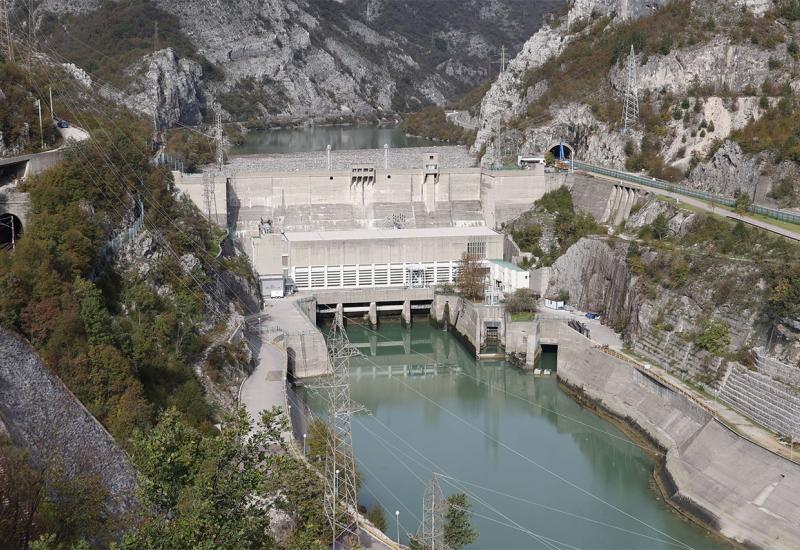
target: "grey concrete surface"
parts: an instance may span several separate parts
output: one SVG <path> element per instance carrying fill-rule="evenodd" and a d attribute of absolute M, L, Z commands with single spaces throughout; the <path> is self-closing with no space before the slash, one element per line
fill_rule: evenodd
<path fill-rule="evenodd" d="M 238 156 L 230 159 L 229 166 L 233 172 L 259 170 L 280 172 L 291 171 L 325 170 L 328 168 L 326 151 Z M 439 165 L 443 168 L 455 168 L 475 165 L 475 159 L 470 155 L 467 146 L 435 146 L 431 147 L 398 148 L 389 150 L 389 169 L 422 168 L 422 153 L 432 152 L 439 154 Z M 363 150 L 331 150 L 332 170 L 349 170 L 352 164 L 374 164 L 382 168 L 384 164 L 384 149 L 365 149 Z"/>
<path fill-rule="evenodd" d="M 747 545 L 766 548 L 797 549 L 800 545 L 800 466 L 740 436 L 717 421 L 709 410 L 683 394 L 675 391 L 625 362 L 610 356 L 593 347 L 592 342 L 575 333 L 562 333 L 558 359 L 558 375 L 561 380 L 579 389 L 613 413 L 636 424 L 667 450 L 666 466 L 674 484 L 673 488 L 667 487 L 673 501 L 685 508 L 699 510 L 726 536 Z"/>

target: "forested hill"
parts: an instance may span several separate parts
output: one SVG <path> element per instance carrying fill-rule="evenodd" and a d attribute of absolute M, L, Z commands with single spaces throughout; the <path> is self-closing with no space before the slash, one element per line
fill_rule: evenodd
<path fill-rule="evenodd" d="M 564 0 L 344 0 L 239 0 L 224 3 L 181 0 L 137 0 L 121 2 L 106 0 L 45 0 L 37 5 L 33 14 L 39 44 L 87 71 L 93 78 L 105 80 L 124 90 L 132 107 L 150 110 L 158 90 L 159 114 L 165 124 L 198 122 L 212 106 L 221 106 L 231 120 L 322 117 L 378 116 L 454 99 L 499 71 L 503 46 L 508 60 L 541 25 L 544 15 L 563 6 Z M 23 29 L 27 19 L 26 4 L 18 0 L 16 14 Z"/>
<path fill-rule="evenodd" d="M 33 434 L 59 429 L 58 419 L 36 427 L 36 418 L 19 418 L 30 406 L 18 399 L 45 399 L 44 388 L 27 388 L 26 393 L 5 391 L 0 424 L 0 548 L 70 548 L 107 547 L 112 540 L 127 548 L 195 548 L 211 544 L 224 548 L 317 548 L 324 535 L 320 481 L 299 462 L 286 456 L 266 456 L 265 449 L 279 447 L 282 420 L 272 415 L 246 444 L 251 425 L 247 416 L 229 406 L 241 380 L 249 370 L 249 354 L 243 345 L 227 343 L 229 332 L 254 303 L 254 284 L 249 264 L 242 256 L 218 257 L 221 232 L 210 225 L 190 202 L 176 193 L 170 172 L 151 163 L 149 122 L 103 100 L 51 64 L 34 60 L 34 66 L 3 65 L 5 82 L 40 96 L 53 86 L 57 110 L 68 120 L 90 132 L 92 138 L 71 149 L 61 164 L 27 181 L 8 193 L 27 193 L 31 212 L 13 247 L 0 250 L 0 326 L 27 339 L 50 372 L 58 376 L 130 457 L 139 474 L 136 506 L 120 516 L 108 503 L 118 497 L 95 469 L 104 465 L 86 459 L 87 469 L 77 469 L 70 456 L 91 454 L 92 442 L 69 418 L 70 432 L 59 433 L 58 442 L 70 447 L 70 452 L 38 453 L 16 429 L 24 421 Z M 285 520 L 297 526 L 277 547 L 270 530 L 269 507 L 281 507 Z M 135 236 L 110 249 L 111 239 L 132 230 Z M 280 504 L 270 497 L 278 492 L 301 496 Z M 9 421 L 9 435 L 3 432 L 3 420 Z"/>

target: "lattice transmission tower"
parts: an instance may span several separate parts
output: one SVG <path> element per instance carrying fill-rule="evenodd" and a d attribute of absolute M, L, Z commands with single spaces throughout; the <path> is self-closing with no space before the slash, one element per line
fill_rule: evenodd
<path fill-rule="evenodd" d="M 417 542 L 426 550 L 449 550 L 444 542 L 446 505 L 443 493 L 438 481 L 436 474 L 434 473 L 432 479 L 427 486 L 423 496 L 422 521 L 417 536 Z"/>
<path fill-rule="evenodd" d="M 8 0 L 0 0 L 0 46 L 7 61 L 14 61 L 14 53 L 13 42 L 8 12 L 9 6 Z"/>
<path fill-rule="evenodd" d="M 216 116 L 216 127 L 215 131 L 216 149 L 216 156 L 217 172 L 222 173 L 224 166 L 224 145 L 225 147 L 222 120 L 222 115 L 218 112 Z"/>
<path fill-rule="evenodd" d="M 624 106 L 624 132 L 630 132 L 638 122 L 639 114 L 638 91 L 636 69 L 636 61 L 634 48 L 632 44 L 628 61 L 628 73 L 625 93 Z"/>
<path fill-rule="evenodd" d="M 327 398 L 328 406 L 328 425 L 326 448 L 324 509 L 332 530 L 333 544 L 334 548 L 349 548 L 358 540 L 358 523 L 357 478 L 352 441 L 352 415 L 364 409 L 355 404 L 351 399 L 350 388 L 350 359 L 360 353 L 350 342 L 343 325 L 343 320 L 337 316 L 328 334 L 327 347 L 332 373 L 324 382 L 313 387 Z"/>

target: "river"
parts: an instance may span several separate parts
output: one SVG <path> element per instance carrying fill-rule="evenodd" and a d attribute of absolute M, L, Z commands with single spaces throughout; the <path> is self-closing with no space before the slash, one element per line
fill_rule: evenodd
<path fill-rule="evenodd" d="M 419 147 L 443 144 L 429 139 L 411 136 L 407 136 L 399 126 L 356 125 L 346 126 L 321 126 L 305 128 L 289 128 L 252 131 L 245 135 L 242 143 L 233 147 L 230 152 L 233 156 L 244 155 L 324 151 L 329 143 L 334 150 L 362 149 L 380 149 L 386 144 L 391 148 Z"/>
<path fill-rule="evenodd" d="M 396 537 L 395 510 L 399 510 L 401 540 L 418 530 L 425 485 L 436 471 L 445 495 L 461 490 L 469 494 L 480 538 L 469 549 L 577 548 L 612 549 L 723 548 L 726 544 L 680 516 L 659 498 L 652 480 L 653 460 L 612 424 L 586 410 L 560 389 L 554 376 L 537 378 L 502 361 L 476 361 L 451 334 L 432 327 L 422 318 L 409 330 L 386 321 L 376 333 L 351 320 L 347 333 L 364 356 L 353 359 L 351 367 L 352 398 L 370 412 L 353 417 L 353 443 L 362 483 L 359 502 L 369 507 L 378 501 L 384 510 L 389 536 Z M 436 374 L 387 377 L 381 374 L 389 365 L 440 365 Z M 301 397 L 319 414 L 325 413 L 316 394 L 300 391 Z M 555 355 L 542 357 L 543 368 L 555 368 Z"/>

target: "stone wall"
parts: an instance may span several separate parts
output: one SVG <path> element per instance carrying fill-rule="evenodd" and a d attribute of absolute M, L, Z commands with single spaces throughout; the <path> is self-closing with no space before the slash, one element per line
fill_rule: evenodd
<path fill-rule="evenodd" d="M 563 332 L 559 348 L 557 373 L 561 380 L 608 411 L 636 426 L 666 451 L 665 474 L 660 478 L 671 501 L 729 537 L 747 546 L 788 549 L 800 547 L 800 526 L 794 518 L 800 517 L 800 466 L 764 449 L 728 430 L 696 403 L 624 362 L 591 347 L 591 343 L 576 333 Z"/>
<path fill-rule="evenodd" d="M 108 507 L 113 514 L 129 510 L 135 505 L 135 472 L 127 456 L 105 429 L 55 375 L 44 366 L 33 348 L 19 337 L 0 328 L 0 417 L 15 445 L 29 449 L 34 463 L 39 464 L 56 460 L 61 462 L 66 473 L 70 477 L 88 474 L 98 475 L 109 494 Z"/>

